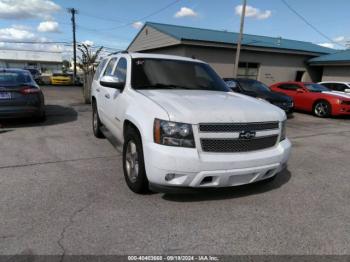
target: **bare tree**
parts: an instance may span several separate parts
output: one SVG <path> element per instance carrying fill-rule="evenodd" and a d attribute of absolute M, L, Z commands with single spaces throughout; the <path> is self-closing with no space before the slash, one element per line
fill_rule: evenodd
<path fill-rule="evenodd" d="M 102 46 L 95 50 L 90 47 L 92 46 L 85 44 L 80 44 L 78 47 L 79 52 L 80 50 L 81 55 L 78 59 L 80 60 L 77 64 L 77 65 L 84 73 L 84 98 L 86 103 L 90 103 L 91 86 L 94 73 L 95 73 L 95 66 L 97 65 L 97 61 L 100 54 L 103 49 L 103 46 Z"/>

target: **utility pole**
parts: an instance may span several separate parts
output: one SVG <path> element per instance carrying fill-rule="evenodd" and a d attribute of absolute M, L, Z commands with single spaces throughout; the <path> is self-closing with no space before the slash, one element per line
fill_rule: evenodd
<path fill-rule="evenodd" d="M 244 23 L 246 8 L 247 0 L 243 0 L 242 13 L 241 12 L 240 27 L 240 31 L 237 43 L 237 48 L 236 52 L 234 68 L 233 77 L 236 78 L 238 70 L 239 62 L 241 47 L 242 39 L 243 37 Z"/>
<path fill-rule="evenodd" d="M 76 30 L 75 15 L 79 12 L 74 8 L 68 8 L 68 12 L 72 13 L 71 14 L 72 29 L 73 35 L 73 80 L 75 84 L 75 82 L 77 73 L 76 66 Z"/>

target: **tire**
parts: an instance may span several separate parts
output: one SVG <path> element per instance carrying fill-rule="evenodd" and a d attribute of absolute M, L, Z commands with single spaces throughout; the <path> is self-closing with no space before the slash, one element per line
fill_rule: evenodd
<path fill-rule="evenodd" d="M 106 138 L 101 130 L 102 124 L 100 120 L 96 104 L 97 103 L 93 102 L 92 111 L 92 125 L 94 136 L 97 138 L 101 138 L 99 139 Z"/>
<path fill-rule="evenodd" d="M 326 118 L 330 116 L 331 116 L 331 107 L 330 103 L 324 100 L 321 100 L 316 102 L 313 108 L 313 112 L 315 116 L 322 118 Z"/>
<path fill-rule="evenodd" d="M 145 170 L 144 161 L 143 150 L 141 138 L 138 132 L 135 128 L 128 128 L 125 135 L 124 139 L 123 150 L 123 166 L 124 176 L 127 184 L 131 191 L 138 194 L 143 194 L 149 192 L 149 185 Z"/>

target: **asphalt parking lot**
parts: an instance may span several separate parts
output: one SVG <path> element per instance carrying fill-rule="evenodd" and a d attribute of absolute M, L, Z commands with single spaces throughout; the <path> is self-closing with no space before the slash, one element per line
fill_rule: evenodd
<path fill-rule="evenodd" d="M 136 195 L 127 188 L 122 173 L 121 155 L 108 140 L 94 139 L 90 126 L 91 112 L 89 105 L 83 105 L 81 88 L 63 87 L 46 87 L 45 92 L 48 116 L 47 121 L 41 124 L 18 120 L 3 122 L 0 131 L 0 254 L 198 254 L 350 254 L 350 189 L 350 118 L 319 119 L 307 114 L 295 113 L 293 118 L 288 121 L 288 135 L 294 145 L 288 169 L 270 184 L 260 184 L 189 195 L 172 195 L 160 194 Z"/>

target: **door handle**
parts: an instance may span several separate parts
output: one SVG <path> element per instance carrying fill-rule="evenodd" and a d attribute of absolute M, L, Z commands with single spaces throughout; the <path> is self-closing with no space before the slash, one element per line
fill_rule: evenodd
<path fill-rule="evenodd" d="M 108 100 L 110 97 L 110 95 L 109 94 L 105 94 L 105 96 Z"/>
<path fill-rule="evenodd" d="M 95 90 L 98 92 L 100 92 L 100 89 L 98 88 Z"/>

